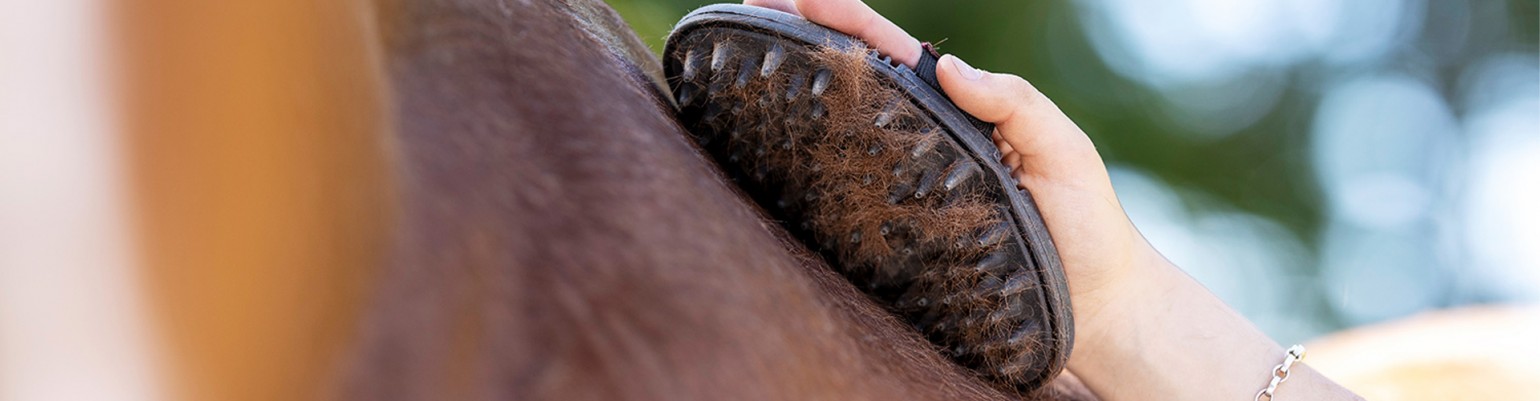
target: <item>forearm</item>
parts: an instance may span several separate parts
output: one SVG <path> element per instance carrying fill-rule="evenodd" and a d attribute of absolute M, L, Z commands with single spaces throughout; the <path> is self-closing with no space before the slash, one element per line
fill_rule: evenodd
<path fill-rule="evenodd" d="M 1087 328 L 1071 358 L 1069 368 L 1103 399 L 1109 401 L 1171 399 L 1200 401 L 1250 400 L 1269 382 L 1271 369 L 1282 361 L 1285 350 L 1194 280 L 1149 248 L 1136 256 L 1125 280 L 1116 289 L 1118 298 L 1092 316 L 1084 317 Z M 1354 395 L 1302 364 L 1295 364 L 1289 380 L 1278 387 L 1275 400 L 1357 400 Z"/>

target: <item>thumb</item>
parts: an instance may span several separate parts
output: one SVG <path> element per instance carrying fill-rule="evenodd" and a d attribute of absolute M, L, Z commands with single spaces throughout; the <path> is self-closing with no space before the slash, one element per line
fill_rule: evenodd
<path fill-rule="evenodd" d="M 997 134 L 1022 157 L 1029 170 L 1042 170 L 1041 162 L 1059 165 L 1067 163 L 1082 164 L 1087 152 L 1096 165 L 1100 167 L 1100 160 L 1086 135 L 1050 100 L 1025 80 L 1015 75 L 991 73 L 973 68 L 956 56 L 944 55 L 937 64 L 937 75 L 942 88 L 959 108 L 984 121 L 996 124 Z"/>

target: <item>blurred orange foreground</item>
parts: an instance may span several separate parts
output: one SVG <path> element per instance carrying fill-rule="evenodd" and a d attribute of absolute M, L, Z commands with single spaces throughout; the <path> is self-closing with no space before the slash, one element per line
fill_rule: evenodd
<path fill-rule="evenodd" d="M 1307 363 L 1366 399 L 1379 401 L 1540 400 L 1540 364 L 1540 308 L 1529 306 L 1483 306 L 1431 312 L 1398 321 L 1348 330 L 1319 339 L 1308 345 Z"/>

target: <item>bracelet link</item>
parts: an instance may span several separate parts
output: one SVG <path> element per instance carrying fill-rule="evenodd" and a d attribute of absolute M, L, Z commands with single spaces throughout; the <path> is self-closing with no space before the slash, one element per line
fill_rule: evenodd
<path fill-rule="evenodd" d="M 1295 344 L 1288 349 L 1284 359 L 1281 363 L 1273 368 L 1271 374 L 1271 379 L 1267 387 L 1258 392 L 1253 401 L 1260 401 L 1264 399 L 1271 401 L 1278 385 L 1287 380 L 1290 377 L 1292 365 L 1304 358 L 1305 354 L 1305 348 L 1301 345 Z"/>

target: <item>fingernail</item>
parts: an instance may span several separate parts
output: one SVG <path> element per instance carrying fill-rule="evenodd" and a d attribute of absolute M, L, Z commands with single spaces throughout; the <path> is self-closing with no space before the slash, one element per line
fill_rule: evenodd
<path fill-rule="evenodd" d="M 954 65 L 965 79 L 972 80 L 977 80 L 982 76 L 982 72 L 972 67 L 956 56 L 948 55 L 951 59 Z"/>

